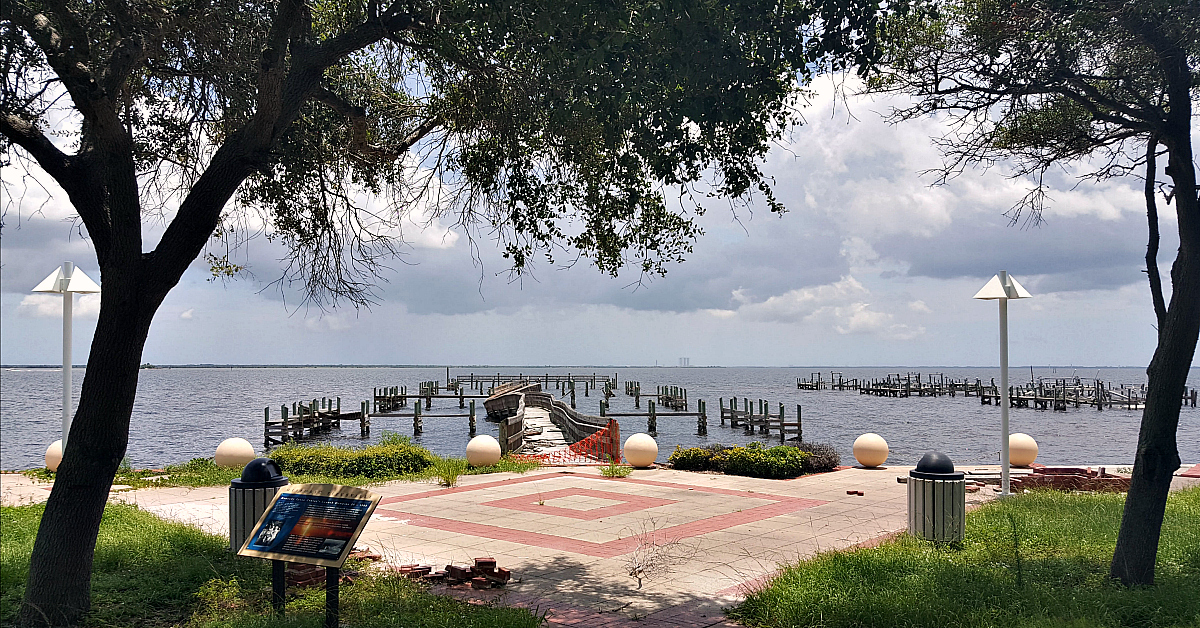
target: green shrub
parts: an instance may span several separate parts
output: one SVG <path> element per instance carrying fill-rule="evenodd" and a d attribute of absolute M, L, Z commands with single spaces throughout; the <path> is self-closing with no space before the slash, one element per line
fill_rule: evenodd
<path fill-rule="evenodd" d="M 795 477 L 803 474 L 803 462 L 810 455 L 794 447 L 784 445 L 766 449 L 757 441 L 746 446 L 733 448 L 724 452 L 726 456 L 724 471 L 730 474 L 777 479 Z"/>
<path fill-rule="evenodd" d="M 693 471 L 703 471 L 714 470 L 712 467 L 712 460 L 715 452 L 708 448 L 696 447 L 684 449 L 678 446 L 669 458 L 668 461 L 675 469 Z"/>
<path fill-rule="evenodd" d="M 675 469 L 697 471 L 718 471 L 732 474 L 775 479 L 795 477 L 807 472 L 806 465 L 812 455 L 793 446 L 763 447 L 762 443 L 754 442 L 746 446 L 730 447 L 719 445 L 684 449 L 678 447 L 668 460 Z"/>
<path fill-rule="evenodd" d="M 437 459 L 430 451 L 414 444 L 407 438 L 386 432 L 378 444 L 354 449 L 327 444 L 313 445 L 286 444 L 272 451 L 269 456 L 276 461 L 285 473 L 337 476 L 357 476 L 371 478 L 385 478 L 420 472 L 433 465 Z"/>

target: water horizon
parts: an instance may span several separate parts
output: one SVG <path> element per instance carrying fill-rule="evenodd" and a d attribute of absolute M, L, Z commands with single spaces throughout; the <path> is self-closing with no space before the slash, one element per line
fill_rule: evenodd
<path fill-rule="evenodd" d="M 832 444 L 847 463 L 853 463 L 851 444 L 860 433 L 880 433 L 891 446 L 890 464 L 911 465 L 930 448 L 943 451 L 961 465 L 998 462 L 1000 413 L 996 406 L 981 405 L 977 397 L 884 399 L 854 392 L 796 390 L 796 379 L 833 371 L 849 378 L 869 379 L 914 372 L 956 379 L 998 379 L 999 367 L 895 366 L 858 367 L 836 366 L 767 367 L 569 365 L 449 366 L 451 375 L 521 374 L 531 377 L 544 374 L 617 375 L 619 382 L 610 406 L 611 413 L 635 412 L 633 398 L 624 395 L 623 381 L 641 381 L 643 393 L 661 385 L 687 388 L 695 412 L 695 400 L 704 399 L 709 407 L 708 436 L 697 436 L 695 417 L 658 417 L 659 462 L 665 461 L 676 445 L 778 443 L 778 437 L 763 437 L 719 425 L 718 399 L 740 398 L 765 399 L 775 412 L 781 402 L 788 417 L 794 417 L 796 404 L 802 405 L 805 440 Z M 352 409 L 369 398 L 374 387 L 405 385 L 415 391 L 420 381 L 445 380 L 446 365 L 407 367 L 364 365 L 159 365 L 139 371 L 139 386 L 131 421 L 127 457 L 134 467 L 156 468 L 198 457 L 210 457 L 221 439 L 244 437 L 260 452 L 263 448 L 263 410 L 268 407 L 276 417 L 280 406 L 303 400 L 342 397 L 343 408 Z M 1131 464 L 1135 455 L 1141 410 L 1071 408 L 1066 412 L 1013 408 L 1010 431 L 1032 434 L 1042 448 L 1037 462 L 1048 464 Z M 22 469 L 41 466 L 46 445 L 61 437 L 61 367 L 3 366 L 0 377 L 0 469 Z M 462 412 L 452 400 L 437 400 L 424 418 L 424 433 L 412 440 L 440 455 L 461 456 L 469 438 L 465 419 L 438 419 L 437 414 Z M 1144 367 L 1032 366 L 1032 377 L 1098 379 L 1117 385 L 1145 384 Z M 353 447 L 377 441 L 385 430 L 412 437 L 411 418 L 375 417 L 370 438 L 360 440 L 356 424 L 320 440 Z M 1184 462 L 1200 462 L 1200 409 L 1187 408 L 1181 412 L 1178 440 Z M 576 400 L 580 412 L 599 415 L 599 390 L 585 397 L 579 389 Z M 645 418 L 620 418 L 622 435 L 646 431 Z M 1028 382 L 1031 376 L 1030 365 L 1009 368 L 1013 384 Z M 495 435 L 495 425 L 479 420 L 479 433 Z M 1200 387 L 1200 369 L 1189 372 L 1189 387 Z M 84 377 L 72 378 L 76 400 Z"/>

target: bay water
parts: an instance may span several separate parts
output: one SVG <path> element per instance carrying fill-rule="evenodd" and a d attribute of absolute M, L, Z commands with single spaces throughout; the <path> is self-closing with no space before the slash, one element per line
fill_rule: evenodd
<path fill-rule="evenodd" d="M 766 399 L 775 414 L 781 402 L 789 419 L 801 404 L 805 440 L 831 444 L 840 452 L 844 464 L 853 464 L 852 443 L 861 433 L 876 432 L 888 440 L 891 464 L 912 465 L 928 450 L 944 451 L 959 465 L 998 463 L 1000 444 L 1000 409 L 972 397 L 881 398 L 850 391 L 798 391 L 795 380 L 820 372 L 827 381 L 832 370 L 859 380 L 914 373 L 957 379 L 999 380 L 998 367 L 690 367 L 485 367 L 450 367 L 451 376 L 471 374 L 560 374 L 617 376 L 616 396 L 610 400 L 610 412 L 635 412 L 633 398 L 624 395 L 624 381 L 641 381 L 643 394 L 653 394 L 656 386 L 686 387 L 692 412 L 698 399 L 706 400 L 709 417 L 708 436 L 698 436 L 695 417 L 658 416 L 659 461 L 665 461 L 674 448 L 716 443 L 740 445 L 757 439 L 770 446 L 779 440 L 719 425 L 718 398 Z M 357 410 L 359 402 L 370 399 L 373 387 L 406 385 L 413 392 L 421 381 L 445 380 L 446 367 L 199 367 L 142 369 L 130 427 L 127 461 L 138 468 L 154 468 L 198 457 L 210 457 L 223 439 L 242 436 L 262 451 L 264 407 L 277 418 L 281 404 L 341 396 L 342 410 Z M 1066 412 L 1012 408 L 1009 431 L 1029 433 L 1039 444 L 1039 463 L 1059 465 L 1102 464 L 1117 467 L 1133 464 L 1141 415 L 1141 410 L 1070 408 Z M 6 367 L 0 369 L 0 469 L 23 469 L 41 466 L 47 445 L 61 436 L 61 369 Z M 413 440 L 436 453 L 462 457 L 469 438 L 466 418 L 438 418 L 438 414 L 464 413 L 453 400 L 438 399 L 424 417 L 424 433 Z M 1009 370 L 1011 383 L 1078 377 L 1087 382 L 1098 379 L 1116 386 L 1145 384 L 1144 368 L 1015 367 Z M 376 441 L 386 430 L 412 436 L 412 418 L 374 417 L 370 439 L 359 438 L 358 424 L 347 425 L 323 438 L 338 445 L 355 446 Z M 1200 463 L 1200 408 L 1183 408 L 1178 434 L 1180 456 L 1185 463 Z M 583 413 L 598 415 L 601 390 L 584 397 L 582 386 L 577 384 L 577 407 Z M 622 436 L 646 430 L 646 418 L 620 417 Z M 496 435 L 496 426 L 483 420 L 482 400 L 478 401 L 478 433 Z M 76 400 L 86 371 L 79 367 L 73 374 Z M 1191 370 L 1188 387 L 1200 387 L 1200 368 Z"/>

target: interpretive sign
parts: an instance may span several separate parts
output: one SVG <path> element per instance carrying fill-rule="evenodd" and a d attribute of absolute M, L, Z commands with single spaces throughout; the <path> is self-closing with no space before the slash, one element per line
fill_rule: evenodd
<path fill-rule="evenodd" d="M 277 493 L 239 550 L 238 555 L 341 568 L 381 497 L 365 489 L 329 484 L 299 484 L 285 486 Z"/>

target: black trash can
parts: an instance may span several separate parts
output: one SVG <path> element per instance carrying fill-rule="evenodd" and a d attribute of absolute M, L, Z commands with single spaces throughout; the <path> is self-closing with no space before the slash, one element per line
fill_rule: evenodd
<path fill-rule="evenodd" d="M 232 480 L 229 501 L 230 523 L 229 534 L 231 551 L 237 552 L 279 489 L 289 483 L 288 478 L 282 475 L 281 469 L 276 462 L 268 458 L 256 458 L 245 466 L 240 479 Z"/>
<path fill-rule="evenodd" d="M 921 459 L 914 470 L 910 472 L 907 483 L 908 495 L 908 532 L 916 537 L 939 542 L 956 542 L 964 539 L 965 521 L 965 473 L 954 471 L 954 466 L 950 458 L 940 452 L 928 452 Z"/>

